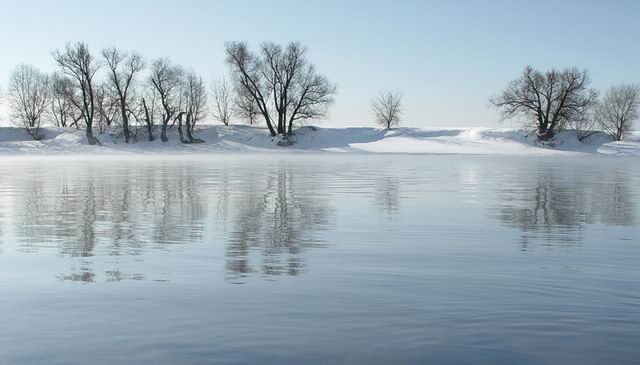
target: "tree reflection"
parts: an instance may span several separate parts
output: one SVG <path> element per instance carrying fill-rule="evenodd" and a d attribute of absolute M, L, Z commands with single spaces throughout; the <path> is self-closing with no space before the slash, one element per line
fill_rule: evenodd
<path fill-rule="evenodd" d="M 141 280 L 149 277 L 148 273 L 131 272 L 121 263 L 132 262 L 131 256 L 143 255 L 153 249 L 170 250 L 178 245 L 204 241 L 204 232 L 212 233 L 225 244 L 225 273 L 227 280 L 236 281 L 252 273 L 266 276 L 279 275 L 300 275 L 306 268 L 304 253 L 310 247 L 325 246 L 316 233 L 329 225 L 334 211 L 323 197 L 322 186 L 304 172 L 283 163 L 251 170 L 240 170 L 232 166 L 203 169 L 196 163 L 156 163 L 148 166 L 141 164 L 120 166 L 112 163 L 98 167 L 88 164 L 66 166 L 53 172 L 47 166 L 35 165 L 24 171 L 15 201 L 16 219 L 21 223 L 16 226 L 21 251 L 29 252 L 54 249 L 59 256 L 69 258 L 70 268 L 68 273 L 57 275 L 58 280 L 79 282 Z M 212 214 L 207 210 L 212 201 Z M 211 227 L 222 228 L 211 232 Z"/>
<path fill-rule="evenodd" d="M 397 177 L 389 176 L 384 176 L 378 178 L 375 182 L 375 193 L 374 193 L 376 205 L 381 208 L 383 212 L 388 219 L 392 219 L 399 211 L 399 180 Z"/>
<path fill-rule="evenodd" d="M 296 173 L 287 163 L 283 163 L 267 170 L 262 180 L 252 176 L 248 177 L 249 184 L 238 198 L 232 230 L 226 250 L 227 262 L 226 267 L 228 280 L 239 281 L 250 273 L 260 273 L 264 275 L 297 275 L 305 270 L 304 252 L 307 248 L 322 246 L 327 243 L 316 238 L 315 233 L 326 228 L 333 216 L 333 210 L 325 199 L 319 198 L 317 182 L 304 178 L 304 173 Z M 252 264 L 252 259 L 258 262 Z"/>
<path fill-rule="evenodd" d="M 203 225 L 206 218 L 207 197 L 201 193 L 195 166 L 187 164 L 161 170 L 151 166 L 140 171 L 109 165 L 98 170 L 89 165 L 83 165 L 79 168 L 64 168 L 53 175 L 50 171 L 45 174 L 40 165 L 27 172 L 20 190 L 15 210 L 18 218 L 21 222 L 18 226 L 22 250 L 28 252 L 54 248 L 62 256 L 71 257 L 71 273 L 57 276 L 62 280 L 93 282 L 96 278 L 91 261 L 86 260 L 95 255 L 106 256 L 139 255 L 149 247 L 166 249 L 173 244 L 188 243 L 202 240 Z M 115 258 L 111 262 L 112 267 L 102 273 L 107 281 L 140 280 L 145 275 L 136 273 L 124 274 L 118 269 L 119 260 Z"/>
<path fill-rule="evenodd" d="M 584 171 L 576 167 L 572 170 L 562 169 L 550 169 L 542 166 L 528 179 L 517 179 L 525 182 L 524 186 L 503 185 L 499 190 L 498 218 L 507 225 L 520 229 L 523 233 L 522 240 L 523 250 L 532 238 L 542 238 L 546 241 L 569 243 L 581 241 L 584 228 L 587 224 L 599 223 L 618 226 L 634 224 L 635 220 L 633 201 L 627 178 L 622 171 L 616 171 L 606 175 L 591 176 L 598 172 Z M 528 176 L 526 171 L 522 176 Z"/>

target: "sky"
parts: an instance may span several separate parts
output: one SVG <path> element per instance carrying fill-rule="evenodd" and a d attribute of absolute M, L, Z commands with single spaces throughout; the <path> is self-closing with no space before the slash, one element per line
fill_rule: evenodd
<path fill-rule="evenodd" d="M 369 101 L 379 90 L 397 90 L 403 94 L 404 109 L 403 126 L 415 127 L 511 126 L 500 122 L 498 113 L 488 107 L 488 98 L 498 92 L 527 65 L 543 70 L 552 67 L 576 66 L 590 70 L 593 87 L 603 90 L 615 84 L 640 81 L 640 0 L 581 1 L 539 0 L 376 1 L 290 1 L 244 0 L 240 1 L 98 0 L 0 0 L 0 88 L 6 91 L 8 76 L 17 64 L 28 63 L 48 72 L 56 69 L 50 53 L 70 42 L 85 41 L 95 53 L 109 46 L 141 52 L 147 59 L 168 56 L 173 61 L 196 71 L 208 80 L 228 75 L 228 69 L 224 62 L 224 42 L 237 40 L 246 41 L 255 48 L 263 41 L 287 42 L 298 41 L 307 46 L 309 59 L 319 71 L 337 84 L 338 94 L 329 116 L 321 125 L 334 126 L 373 125 Z"/>

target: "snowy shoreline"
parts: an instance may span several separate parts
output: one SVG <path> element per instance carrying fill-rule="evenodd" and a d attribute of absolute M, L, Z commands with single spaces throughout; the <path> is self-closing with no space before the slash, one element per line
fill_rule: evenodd
<path fill-rule="evenodd" d="M 525 156 L 566 155 L 640 156 L 640 132 L 636 131 L 625 141 L 615 142 L 607 135 L 597 134 L 582 142 L 577 140 L 574 131 L 565 131 L 558 134 L 552 142 L 540 143 L 534 134 L 526 131 L 510 128 L 436 128 L 431 129 L 401 128 L 386 130 L 365 127 L 337 128 L 304 127 L 294 130 L 293 145 L 286 147 L 279 146 L 280 137 L 271 137 L 265 128 L 243 126 L 203 125 L 197 129 L 195 135 L 206 142 L 198 144 L 181 144 L 175 127 L 169 134 L 169 142 L 164 143 L 157 139 L 152 142 L 147 141 L 145 131 L 140 131 L 137 143 L 127 144 L 120 138 L 107 134 L 99 135 L 102 146 L 88 146 L 83 131 L 69 128 L 42 128 L 44 139 L 36 142 L 22 129 L 10 127 L 0 127 L 0 156 L 18 156 L 156 154 L 169 154 L 290 153 L 326 153 L 419 154 L 487 155 L 516 155 Z"/>

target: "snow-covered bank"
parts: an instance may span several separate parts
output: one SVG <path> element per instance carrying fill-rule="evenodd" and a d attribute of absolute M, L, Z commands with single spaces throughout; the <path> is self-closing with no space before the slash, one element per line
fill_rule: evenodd
<path fill-rule="evenodd" d="M 111 135 L 99 135 L 102 146 L 87 146 L 83 131 L 65 128 L 46 128 L 42 129 L 45 139 L 36 142 L 21 129 L 6 127 L 0 128 L 0 155 L 105 154 L 144 153 L 251 153 L 332 152 L 440 154 L 523 155 L 591 154 L 624 156 L 640 156 L 640 132 L 634 132 L 628 140 L 621 142 L 614 142 L 605 134 L 597 134 L 582 142 L 577 141 L 574 131 L 566 131 L 557 135 L 554 141 L 547 143 L 540 143 L 533 134 L 521 130 L 498 128 L 421 129 L 411 128 L 399 128 L 389 131 L 371 128 L 328 128 L 304 127 L 296 130 L 292 139 L 295 143 L 287 147 L 279 146 L 280 139 L 271 137 L 265 129 L 246 126 L 218 126 L 206 125 L 196 130 L 196 136 L 205 140 L 203 144 L 181 144 L 175 130 L 170 132 L 170 142 L 164 143 L 157 139 L 153 142 L 146 141 L 146 136 L 141 130 L 138 142 L 129 144 Z"/>

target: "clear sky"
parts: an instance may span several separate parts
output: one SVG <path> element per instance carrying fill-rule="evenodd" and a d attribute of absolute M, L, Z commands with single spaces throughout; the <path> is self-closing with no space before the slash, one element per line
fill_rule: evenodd
<path fill-rule="evenodd" d="M 0 86 L 5 91 L 9 72 L 19 63 L 29 63 L 49 72 L 55 69 L 50 52 L 70 41 L 86 41 L 94 51 L 113 45 L 126 50 L 137 50 L 148 58 L 168 56 L 175 62 L 194 69 L 208 79 L 225 75 L 224 41 L 244 40 L 255 46 L 264 41 L 285 42 L 296 39 L 308 47 L 310 58 L 319 71 L 338 84 L 338 94 L 327 125 L 372 125 L 368 101 L 380 89 L 400 90 L 404 94 L 406 126 L 499 126 L 497 113 L 487 108 L 487 99 L 520 73 L 527 63 L 538 68 L 576 66 L 591 70 L 594 87 L 601 89 L 620 82 L 640 82 L 640 0 L 578 1 L 544 0 L 510 1 L 502 0 L 406 1 L 288 1 L 246 0 L 241 1 L 61 0 L 0 0 Z"/>

